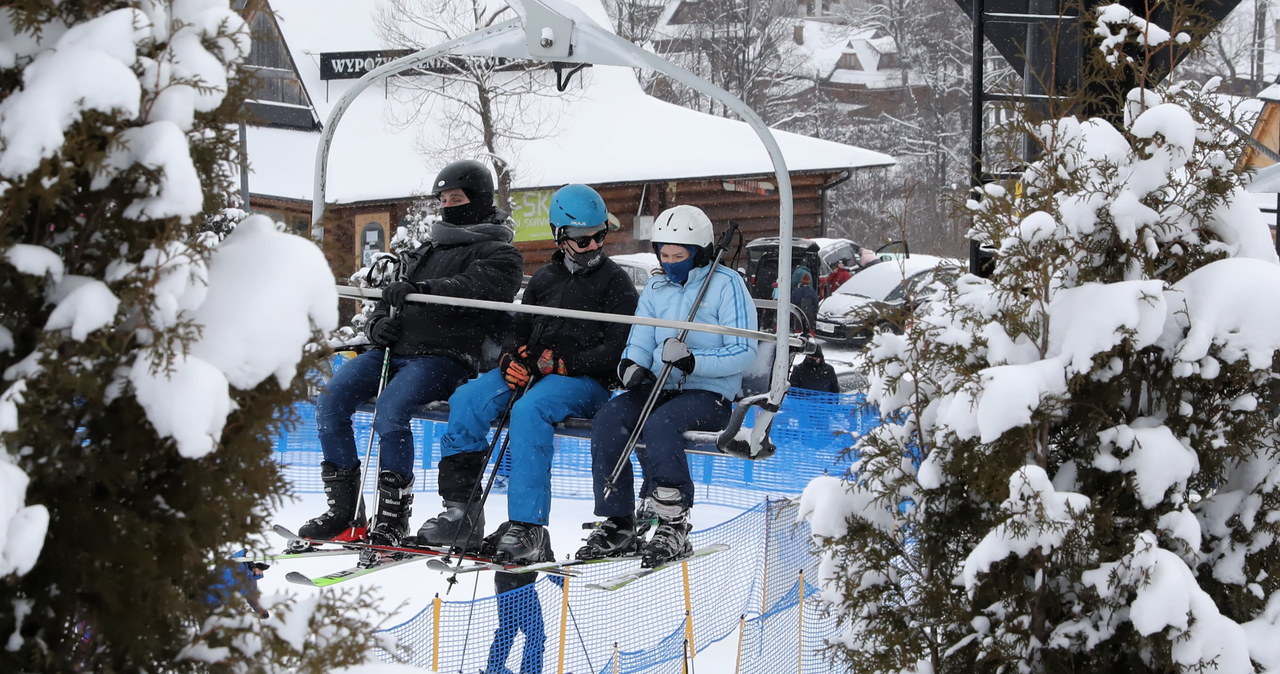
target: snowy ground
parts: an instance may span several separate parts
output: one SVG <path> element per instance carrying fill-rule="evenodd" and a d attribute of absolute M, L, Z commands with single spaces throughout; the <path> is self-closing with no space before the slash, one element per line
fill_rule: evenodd
<path fill-rule="evenodd" d="M 424 565 L 410 564 L 372 574 L 367 582 L 361 579 L 343 583 L 342 587 L 365 583 L 385 591 L 384 605 L 389 616 L 388 626 L 398 624 L 416 615 L 439 593 L 443 599 L 469 600 L 474 592 L 476 597 L 493 596 L 492 573 L 461 574 L 457 585 L 450 591 L 443 574 L 428 570 Z M 554 550 L 559 558 L 570 556 L 581 546 L 586 533 L 581 527 L 581 523 L 599 520 L 592 513 L 592 502 L 588 500 L 555 499 L 552 508 L 550 531 Z M 355 561 L 346 557 L 324 557 L 311 560 L 291 560 L 279 562 L 267 572 L 259 587 L 267 594 L 288 590 L 310 592 L 310 588 L 291 584 L 283 579 L 287 571 L 297 571 L 309 576 L 326 574 L 350 565 Z M 326 507 L 323 494 L 307 494 L 280 511 L 278 522 L 294 531 L 306 520 L 324 511 Z M 733 518 L 743 511 L 734 508 L 708 505 L 695 505 L 693 517 L 695 528 L 703 529 Z M 431 493 L 417 493 L 411 527 L 415 529 L 440 510 L 438 501 Z M 493 493 L 486 506 L 486 530 L 491 531 L 507 519 L 506 494 Z M 266 540 L 273 549 L 283 548 L 284 540 L 269 533 Z M 399 602 L 406 602 L 406 606 L 398 607 Z"/>
<path fill-rule="evenodd" d="M 386 628 L 408 620 L 426 608 L 437 594 L 447 600 L 462 601 L 494 595 L 493 573 L 459 574 L 457 584 L 450 589 L 446 574 L 433 571 L 420 564 L 409 564 L 346 583 L 338 587 L 369 587 L 379 595 L 383 612 L 388 616 Z M 569 557 L 580 547 L 585 534 L 581 523 L 596 520 L 590 500 L 554 499 L 549 530 L 558 559 Z M 323 575 L 354 564 L 354 558 L 331 557 L 278 562 L 259 583 L 267 603 L 273 594 L 322 592 L 327 591 L 290 584 L 283 577 L 291 570 L 310 576 Z M 694 669 L 702 674 L 728 674 L 734 671 L 736 643 L 730 638 L 712 645 L 697 656 Z M 822 342 L 826 359 L 836 370 L 844 390 L 848 391 L 860 385 L 860 376 L 855 373 L 862 357 L 858 351 Z M 278 523 L 295 530 L 306 520 L 322 512 L 326 508 L 323 494 L 301 494 L 299 500 L 286 505 L 277 516 Z M 694 505 L 693 521 L 696 529 L 704 529 L 736 517 L 742 510 L 724 506 Z M 435 494 L 419 492 L 416 497 L 411 525 L 414 529 L 440 509 Z M 491 531 L 507 518 L 505 494 L 495 493 L 486 505 L 486 530 Z M 365 674 L 424 670 L 390 665 L 371 665 L 346 671 Z M 269 532 L 264 538 L 272 549 L 282 548 L 285 542 Z"/>
<path fill-rule="evenodd" d="M 342 584 L 338 587 L 369 587 L 379 594 L 382 610 L 388 617 L 385 628 L 407 621 L 426 608 L 437 594 L 446 600 L 462 601 L 494 595 L 492 573 L 459 574 L 457 583 L 450 591 L 446 575 L 429 569 L 424 564 L 406 564 Z M 288 583 L 284 576 L 291 570 L 310 576 L 323 575 L 354 564 L 354 557 L 329 557 L 325 558 L 281 561 L 268 570 L 259 585 L 269 609 L 273 595 L 284 593 L 302 594 L 328 591 Z M 592 502 L 588 500 L 554 499 L 549 530 L 558 559 L 570 556 L 580 547 L 585 534 L 580 524 L 598 519 L 592 513 Z M 307 519 L 321 513 L 326 508 L 323 494 L 305 494 L 297 501 L 285 506 L 278 515 L 278 522 L 294 530 Z M 697 671 L 707 674 L 729 673 L 733 671 L 733 650 L 733 640 L 723 640 L 697 655 Z M 724 506 L 694 505 L 693 521 L 696 529 L 703 529 L 728 520 L 740 514 L 741 510 Z M 490 531 L 507 519 L 505 494 L 494 493 L 486 505 L 486 528 Z M 439 504 L 432 494 L 418 493 L 412 525 L 414 529 L 437 512 Z M 391 665 L 372 665 L 345 671 L 363 674 L 425 670 Z M 285 541 L 268 532 L 265 539 L 272 549 L 282 549 Z"/>

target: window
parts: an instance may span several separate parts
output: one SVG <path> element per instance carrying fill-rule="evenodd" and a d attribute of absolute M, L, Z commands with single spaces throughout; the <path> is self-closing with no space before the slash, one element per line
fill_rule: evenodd
<path fill-rule="evenodd" d="M 841 69 L 854 70 L 864 70 L 863 66 L 855 53 L 851 52 L 847 52 L 842 54 L 836 66 Z"/>

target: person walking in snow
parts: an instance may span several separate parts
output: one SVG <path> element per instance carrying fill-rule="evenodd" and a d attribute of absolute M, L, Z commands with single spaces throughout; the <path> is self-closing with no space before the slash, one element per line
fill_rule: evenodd
<path fill-rule="evenodd" d="M 371 342 L 379 347 L 361 354 L 338 369 L 317 401 L 317 426 L 323 457 L 320 470 L 329 510 L 306 522 L 297 532 L 305 538 L 330 540 L 343 534 L 362 513 L 357 513 L 361 468 L 350 419 L 357 406 L 377 394 L 385 352 L 390 350 L 390 376 L 376 402 L 376 419 L 373 430 L 380 442 L 377 514 L 367 536 L 371 542 L 386 545 L 398 545 L 407 532 L 412 502 L 414 445 L 409 423 L 415 407 L 449 396 L 459 384 L 476 373 L 483 341 L 495 331 L 499 313 L 442 304 L 406 303 L 406 295 L 417 293 L 505 302 L 512 302 L 523 278 L 523 258 L 511 243 L 514 231 L 509 215 L 493 206 L 494 184 L 490 170 L 476 161 L 458 161 L 443 168 L 435 180 L 433 193 L 440 203 L 441 219 L 432 226 L 429 241 L 401 259 L 402 279 L 387 285 L 365 328 Z"/>
<path fill-rule="evenodd" d="M 791 299 L 792 304 L 799 308 L 806 320 L 808 333 L 812 335 L 816 325 L 817 315 L 820 302 L 818 294 L 812 284 L 812 275 L 806 267 L 799 267 L 793 275 L 793 287 Z"/>
<path fill-rule="evenodd" d="M 512 674 L 513 670 L 506 666 L 516 635 L 522 631 L 525 635 L 518 674 L 541 674 L 543 670 L 546 633 L 541 604 L 536 587 L 532 586 L 537 577 L 535 573 L 516 573 L 496 572 L 494 578 L 495 591 L 498 609 L 498 624 L 488 652 L 486 674 Z M 563 579 L 552 575 L 551 581 L 563 591 Z"/>
<path fill-rule="evenodd" d="M 596 527 L 576 556 L 581 559 L 628 555 L 640 550 L 643 566 L 654 566 L 691 554 L 689 511 L 693 504 L 694 489 L 685 452 L 685 430 L 721 430 L 729 420 L 732 402 L 740 392 L 743 372 L 756 361 L 756 340 L 690 330 L 684 342 L 676 338 L 677 329 L 637 325 L 632 327 L 617 372 L 626 391 L 605 404 L 596 417 L 591 440 L 595 515 L 608 518 Z M 667 209 L 656 218 L 652 244 L 663 269 L 642 291 L 636 316 L 687 321 L 700 287 L 710 284 L 693 317 L 694 322 L 754 330 L 758 326 L 755 308 L 743 278 L 729 267 L 710 264 L 714 258 L 713 225 L 704 212 L 694 206 L 682 205 Z M 604 493 L 633 429 L 643 422 L 639 458 L 644 472 L 647 500 L 640 510 L 656 514 L 659 523 L 651 539 L 642 546 L 636 528 L 634 484 L 630 461 L 625 462 L 609 496 Z M 639 416 L 657 378 L 652 372 L 666 364 L 674 366 L 649 417 L 641 423 Z"/>
<path fill-rule="evenodd" d="M 568 417 L 592 417 L 606 400 L 615 381 L 615 369 L 627 337 L 628 324 L 518 312 L 497 367 L 458 388 L 451 398 L 447 433 L 442 437 L 439 488 L 445 511 L 427 521 L 417 532 L 418 543 L 475 549 L 483 535 L 484 514 L 477 487 L 485 467 L 490 425 L 508 409 L 511 468 L 508 484 L 508 520 L 486 539 L 481 551 L 505 562 L 528 563 L 553 560 L 547 527 L 551 503 L 550 472 L 554 449 L 554 424 Z M 533 275 L 523 296 L 523 304 L 585 311 L 631 315 L 637 305 L 638 293 L 625 271 L 605 255 L 604 242 L 609 231 L 606 206 L 600 195 L 588 185 L 572 184 L 559 189 L 551 199 L 549 219 L 557 247 L 550 262 Z"/>

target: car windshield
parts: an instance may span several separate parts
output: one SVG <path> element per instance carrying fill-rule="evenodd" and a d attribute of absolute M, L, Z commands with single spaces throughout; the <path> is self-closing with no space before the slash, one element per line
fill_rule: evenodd
<path fill-rule="evenodd" d="M 660 267 L 657 256 L 651 253 L 635 253 L 610 256 L 632 279 L 634 285 L 641 288 L 645 286 L 655 270 Z"/>
<path fill-rule="evenodd" d="M 845 295 L 856 295 L 878 300 L 882 300 L 901 285 L 906 276 L 933 268 L 939 260 L 925 256 L 913 256 L 904 260 L 882 261 L 871 265 L 858 272 L 838 289 L 835 293 Z"/>
<path fill-rule="evenodd" d="M 958 270 L 953 267 L 939 267 L 914 274 L 896 287 L 885 299 L 890 303 L 903 301 L 909 294 L 915 298 L 930 294 L 937 289 L 939 283 L 949 285 L 953 284 L 958 276 Z"/>

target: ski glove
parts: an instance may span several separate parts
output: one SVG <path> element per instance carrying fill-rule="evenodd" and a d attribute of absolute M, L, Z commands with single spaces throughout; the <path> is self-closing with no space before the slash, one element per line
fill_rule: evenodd
<path fill-rule="evenodd" d="M 403 327 L 399 318 L 384 317 L 377 320 L 367 327 L 367 333 L 369 338 L 374 344 L 385 347 L 389 347 L 395 344 L 402 335 Z"/>
<path fill-rule="evenodd" d="M 543 375 L 555 374 L 560 375 L 567 375 L 568 371 L 565 361 L 561 358 L 557 357 L 551 349 L 544 349 L 537 359 L 536 363 L 538 371 Z"/>
<path fill-rule="evenodd" d="M 535 365 L 530 363 L 528 357 L 528 350 L 526 346 L 520 346 L 515 354 L 503 353 L 498 364 L 504 379 L 510 389 L 524 388 L 530 385 L 540 374 Z"/>
<path fill-rule="evenodd" d="M 404 281 L 396 281 L 387 285 L 382 291 L 382 297 L 390 306 L 398 308 L 402 307 L 408 294 L 413 293 L 418 291 L 414 284 Z"/>
<path fill-rule="evenodd" d="M 675 367 L 690 375 L 694 370 L 695 366 L 695 359 L 685 343 L 679 339 L 673 338 L 669 338 L 663 343 L 662 357 L 662 361 Z"/>
<path fill-rule="evenodd" d="M 619 364 L 620 378 L 623 387 L 628 390 L 633 389 L 649 381 L 656 381 L 656 378 L 650 370 L 629 359 L 622 359 Z"/>

